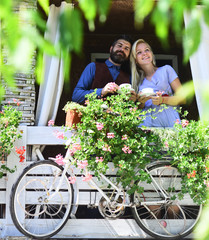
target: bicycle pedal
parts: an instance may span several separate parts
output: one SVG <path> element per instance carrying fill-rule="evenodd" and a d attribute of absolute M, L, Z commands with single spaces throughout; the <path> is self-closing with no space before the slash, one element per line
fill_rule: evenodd
<path fill-rule="evenodd" d="M 96 208 L 96 205 L 92 204 L 88 204 L 87 207 L 88 208 L 92 209 Z"/>

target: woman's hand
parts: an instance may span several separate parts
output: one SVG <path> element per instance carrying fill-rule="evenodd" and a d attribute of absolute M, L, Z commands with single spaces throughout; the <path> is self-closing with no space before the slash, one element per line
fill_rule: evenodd
<path fill-rule="evenodd" d="M 135 91 L 132 90 L 131 92 L 131 96 L 130 96 L 129 100 L 132 101 L 136 102 L 138 98 L 138 96 Z"/>
<path fill-rule="evenodd" d="M 137 99 L 140 103 L 145 104 L 146 101 L 152 98 L 149 96 L 142 96 L 138 95 L 138 99 Z"/>
<path fill-rule="evenodd" d="M 140 96 L 140 92 L 139 92 L 137 100 L 140 102 L 139 108 L 141 109 L 144 108 L 145 104 L 146 101 L 152 98 L 149 96 Z"/>
<path fill-rule="evenodd" d="M 151 97 L 153 105 L 154 104 L 155 105 L 159 105 L 163 103 L 163 98 L 160 94 L 159 96 Z"/>

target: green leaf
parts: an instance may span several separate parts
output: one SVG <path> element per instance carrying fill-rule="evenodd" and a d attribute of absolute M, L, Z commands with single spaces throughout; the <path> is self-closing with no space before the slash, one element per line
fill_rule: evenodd
<path fill-rule="evenodd" d="M 196 7 L 198 0 L 188 0 L 190 1 L 186 0 L 182 2 L 186 3 L 185 4 L 186 9 L 190 10 Z"/>
<path fill-rule="evenodd" d="M 137 23 L 141 23 L 144 19 L 152 10 L 154 5 L 154 1 L 152 0 L 135 0 L 134 3 L 135 16 L 135 20 Z"/>
<path fill-rule="evenodd" d="M 36 69 L 37 83 L 40 84 L 42 83 L 44 78 L 44 74 L 43 70 L 45 66 L 44 64 L 43 57 L 43 52 L 41 51 L 39 51 L 37 55 L 36 65 Z"/>
<path fill-rule="evenodd" d="M 10 14 L 11 16 L 12 4 L 12 0 L 1 0 L 0 3 L 0 18 L 7 18 Z"/>
<path fill-rule="evenodd" d="M 69 79 L 71 67 L 71 59 L 72 61 L 71 53 L 70 53 L 67 51 L 62 51 L 62 56 L 64 63 L 64 75 L 65 79 L 64 77 L 65 81 L 67 81 Z M 69 87 L 69 82 L 68 85 Z"/>
<path fill-rule="evenodd" d="M 38 1 L 40 5 L 43 9 L 48 16 L 49 10 L 49 0 L 38 0 Z"/>
<path fill-rule="evenodd" d="M 14 66 L 16 70 L 21 72 L 21 71 L 25 72 L 30 70 L 31 64 L 31 59 L 35 51 L 35 47 L 32 41 L 25 37 L 22 37 L 22 39 L 20 39 L 16 48 L 15 51 L 12 56 L 10 56 L 9 62 Z"/>
<path fill-rule="evenodd" d="M 183 17 L 185 6 L 185 1 L 180 0 L 176 0 L 174 4 L 173 3 L 172 12 L 172 24 L 171 26 L 177 36 L 178 36 L 181 35 L 183 27 Z M 177 37 L 175 38 L 178 39 Z"/>
<path fill-rule="evenodd" d="M 100 16 L 100 20 L 101 22 L 105 22 L 106 21 L 106 17 L 108 13 L 110 8 L 111 2 L 110 0 L 97 0 L 98 10 Z"/>
<path fill-rule="evenodd" d="M 209 26 L 209 6 L 208 6 L 204 8 L 203 13 L 205 23 Z"/>
<path fill-rule="evenodd" d="M 76 53 L 80 53 L 82 45 L 83 37 L 83 27 L 82 20 L 80 12 L 76 9 L 68 9 L 62 13 L 60 17 L 60 38 L 61 44 L 66 50 L 68 47 L 69 51 L 73 51 L 73 49 Z"/>
<path fill-rule="evenodd" d="M 153 22 L 155 24 L 155 28 L 157 36 L 165 43 L 167 42 L 168 32 L 169 20 L 167 14 L 167 13 L 159 11 L 159 9 L 155 9 L 153 14 L 152 15 L 152 24 Z"/>
<path fill-rule="evenodd" d="M 187 99 L 187 103 L 190 102 L 191 102 L 191 101 L 194 97 L 195 92 L 194 91 L 194 84 L 192 80 L 191 81 L 184 83 L 180 89 L 178 89 L 178 91 L 176 93 L 177 96 L 185 97 Z"/>
<path fill-rule="evenodd" d="M 79 5 L 84 14 L 84 15 L 87 20 L 89 24 L 89 28 L 92 32 L 93 31 L 95 27 L 94 24 L 93 20 L 94 20 L 96 16 L 97 8 L 95 0 L 80 0 L 79 3 Z"/>
<path fill-rule="evenodd" d="M 192 18 L 185 30 L 183 38 L 184 56 L 184 62 L 186 62 L 188 61 L 190 56 L 197 51 L 198 47 L 200 43 L 201 37 L 201 28 L 199 20 L 199 18 Z"/>

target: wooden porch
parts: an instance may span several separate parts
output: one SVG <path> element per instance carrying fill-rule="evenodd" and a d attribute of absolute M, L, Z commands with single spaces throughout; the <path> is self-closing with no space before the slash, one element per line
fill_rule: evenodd
<path fill-rule="evenodd" d="M 91 209 L 90 204 L 93 201 L 97 202 L 100 199 L 99 194 L 92 190 L 86 182 L 78 181 L 79 195 L 80 198 L 79 202 L 80 206 L 74 206 L 73 213 L 65 226 L 58 234 L 53 237 L 53 239 L 153 239 L 142 231 L 133 218 L 128 212 L 123 218 L 114 220 L 103 219 L 98 213 L 96 209 Z M 36 127 L 22 126 L 20 130 L 24 133 L 22 139 L 18 140 L 16 144 L 17 147 L 24 146 L 26 147 L 26 151 L 27 161 L 23 163 L 19 163 L 19 159 L 15 151 L 10 154 L 7 161 L 7 165 L 11 168 L 17 165 L 17 170 L 14 174 L 9 174 L 0 179 L 0 203 L 2 211 L 6 211 L 1 213 L 0 226 L 0 239 L 27 239 L 15 227 L 11 218 L 9 207 L 10 197 L 12 186 L 25 167 L 34 161 L 36 161 L 34 151 L 36 151 L 35 146 L 39 147 L 41 145 L 49 146 L 58 145 L 63 145 L 64 141 L 56 138 L 52 133 L 57 130 L 64 131 L 61 127 Z M 85 217 L 82 216 L 82 211 L 87 211 Z M 191 239 L 190 235 L 187 239 Z M 41 160 L 41 155 L 39 157 Z"/>

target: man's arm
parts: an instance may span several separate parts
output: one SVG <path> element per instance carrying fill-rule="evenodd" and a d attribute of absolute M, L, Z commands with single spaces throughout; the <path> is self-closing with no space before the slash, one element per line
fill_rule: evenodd
<path fill-rule="evenodd" d="M 91 87 L 93 80 L 95 76 L 96 67 L 95 63 L 91 62 L 93 63 L 88 64 L 84 70 L 73 92 L 72 99 L 72 101 L 76 102 L 81 103 L 81 104 L 85 102 L 85 96 L 88 94 L 92 93 L 94 90 L 95 89 L 91 89 Z M 102 88 L 96 90 L 98 91 L 96 92 L 98 96 L 102 96 L 101 95 Z"/>

